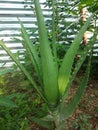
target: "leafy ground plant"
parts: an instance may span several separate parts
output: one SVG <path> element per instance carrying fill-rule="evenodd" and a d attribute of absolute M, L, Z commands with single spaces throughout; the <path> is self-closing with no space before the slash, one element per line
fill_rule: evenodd
<path fill-rule="evenodd" d="M 1 130 L 21 130 L 28 130 L 32 122 L 32 116 L 37 115 L 35 116 L 40 117 L 38 118 L 45 116 L 47 112 L 47 108 L 44 103 L 43 105 L 42 102 L 41 97 L 35 92 L 34 91 L 30 86 L 30 85 L 26 83 L 27 81 L 22 73 L 20 73 L 15 71 L 15 72 L 8 74 L 2 76 L 2 81 L 0 83 L 0 92 L 3 92 L 0 95 L 0 122 Z M 18 75 L 16 74 L 18 73 Z M 1 76 L 0 78 L 1 80 Z M 2 97 L 4 98 L 1 98 Z M 16 103 L 13 103 L 14 102 Z M 18 106 L 15 106 L 16 105 Z"/>
<path fill-rule="evenodd" d="M 79 129 L 82 130 L 87 130 L 85 129 L 91 130 L 91 127 L 89 121 L 88 121 L 90 117 L 87 115 L 85 115 L 79 114 L 76 120 L 72 122 L 72 124 L 75 130 Z"/>
<path fill-rule="evenodd" d="M 32 42 L 24 26 L 20 20 L 19 21 L 21 27 L 22 39 L 22 43 L 25 48 L 27 53 L 29 54 L 29 58 L 32 63 L 33 68 L 35 69 L 38 81 L 38 83 L 35 82 L 37 81 L 33 77 L 28 71 L 23 64 L 22 65 L 19 61 L 11 51 L 6 46 L 3 41 L 0 41 L 0 45 L 9 55 L 25 75 L 31 84 L 39 94 L 48 107 L 48 114 L 42 118 L 33 117 L 33 121 L 34 121 L 43 126 L 51 130 L 64 130 L 65 128 L 65 122 L 68 117 L 72 114 L 79 102 L 85 89 L 88 79 L 90 70 L 91 56 L 88 62 L 85 74 L 75 94 L 69 103 L 65 103 L 65 100 L 67 96 L 68 90 L 70 89 L 72 82 L 74 79 L 81 66 L 85 59 L 89 51 L 92 47 L 95 42 L 97 34 L 97 29 L 94 30 L 94 33 L 91 39 L 90 38 L 90 42 L 81 52 L 80 57 L 74 68 L 73 67 L 74 60 L 76 55 L 78 52 L 80 43 L 81 43 L 83 36 L 83 35 L 90 23 L 92 18 L 93 18 L 94 14 L 89 17 L 76 36 L 73 42 L 62 60 L 62 62 L 60 65 L 58 62 L 57 52 L 56 47 L 55 34 L 53 30 L 53 39 L 52 44 L 53 44 L 52 48 L 50 45 L 50 41 L 48 39 L 47 31 L 45 25 L 44 19 L 40 5 L 39 0 L 34 0 L 35 9 L 37 21 L 38 25 L 39 39 L 40 52 L 37 51 L 35 45 L 32 45 Z M 53 27 L 54 29 L 54 25 L 53 23 Z"/>
<path fill-rule="evenodd" d="M 4 91 L 3 93 L 3 90 L 1 86 L 3 86 L 4 88 L 5 82 L 4 84 L 5 80 L 4 82 L 4 76 L 3 75 L 7 73 L 12 71 L 12 69 L 2 69 L 4 70 L 0 70 L 0 106 L 11 107 L 18 107 L 13 103 L 15 102 L 11 102 L 13 101 L 9 98 L 3 95 Z"/>

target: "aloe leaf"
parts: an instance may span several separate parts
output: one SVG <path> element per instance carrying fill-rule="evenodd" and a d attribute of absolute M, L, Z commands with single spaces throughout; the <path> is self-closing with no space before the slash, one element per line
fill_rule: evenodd
<path fill-rule="evenodd" d="M 57 50 L 56 39 L 56 35 L 55 28 L 56 30 L 55 21 L 55 7 L 56 1 L 52 0 L 52 13 L 53 11 L 52 18 L 52 39 L 53 53 L 55 58 L 57 61 Z"/>
<path fill-rule="evenodd" d="M 47 99 L 49 103 L 49 104 L 54 105 L 57 103 L 59 95 L 58 84 L 57 77 L 58 75 L 56 63 L 54 60 L 54 58 L 52 54 L 51 47 L 50 49 L 50 44 L 48 38 L 47 32 L 45 26 L 44 18 L 42 12 L 39 2 L 39 0 L 34 0 L 36 14 L 38 26 L 39 35 L 40 47 L 40 51 L 42 66 L 41 65 L 42 69 L 43 77 L 44 88 L 44 92 Z"/>
<path fill-rule="evenodd" d="M 63 95 L 65 91 L 70 78 L 71 71 L 74 59 L 75 56 L 79 47 L 81 41 L 83 37 L 83 35 L 87 28 L 93 16 L 93 15 L 89 18 L 88 19 L 83 26 L 75 38 L 69 49 L 65 55 L 59 71 L 59 75 L 58 80 L 59 88 L 61 96 Z"/>
<path fill-rule="evenodd" d="M 0 76 L 8 73 L 13 72 L 13 69 L 9 68 L 8 69 L 4 69 L 0 70 Z"/>
<path fill-rule="evenodd" d="M 35 47 L 34 46 L 30 38 L 30 37 L 26 31 L 25 27 L 24 26 L 20 20 L 21 19 L 18 19 L 21 26 L 21 31 L 25 46 L 25 48 L 28 52 L 30 54 L 30 58 L 38 75 L 39 78 L 41 79 L 41 73 L 40 64 L 40 60 L 38 56 L 38 54 Z M 40 81 L 41 81 L 41 80 L 40 80 Z"/>
<path fill-rule="evenodd" d="M 39 118 L 33 116 L 32 119 L 34 122 L 43 127 L 48 129 L 52 130 L 53 126 L 53 125 L 52 121 L 46 121 Z"/>
<path fill-rule="evenodd" d="M 78 88 L 76 93 L 73 97 L 69 104 L 68 103 L 67 107 L 63 107 L 62 112 L 61 110 L 62 114 L 62 115 L 64 119 L 69 117 L 73 112 L 80 101 L 83 94 L 88 81 L 90 70 L 91 60 L 91 56 L 90 59 L 88 63 L 85 75 L 82 81 L 81 82 L 81 83 Z"/>
<path fill-rule="evenodd" d="M 17 105 L 15 105 L 15 103 L 9 99 L 5 97 L 0 97 L 0 106 L 11 107 L 17 107 Z"/>
<path fill-rule="evenodd" d="M 0 41 L 0 45 L 8 54 L 10 56 L 20 69 L 25 75 L 32 85 L 34 87 L 44 100 L 45 100 L 45 99 L 42 94 L 41 91 L 41 90 L 36 84 L 34 80 L 30 75 L 26 69 L 24 67 L 17 59 L 14 55 L 9 49 L 10 48 L 7 48 L 5 44 L 4 45 L 3 41 Z"/>
<path fill-rule="evenodd" d="M 10 100 L 14 98 L 18 98 L 20 96 L 24 94 L 18 93 L 12 93 L 14 94 L 10 94 L 5 97 L 9 99 L 10 99 Z"/>
<path fill-rule="evenodd" d="M 45 115 L 47 116 L 40 118 L 44 121 L 53 121 L 57 118 L 51 115 Z"/>

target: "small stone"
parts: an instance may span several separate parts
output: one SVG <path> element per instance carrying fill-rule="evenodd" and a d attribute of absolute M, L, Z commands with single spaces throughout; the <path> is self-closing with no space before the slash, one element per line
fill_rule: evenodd
<path fill-rule="evenodd" d="M 95 95 L 93 94 L 91 94 L 91 97 L 95 97 Z"/>
<path fill-rule="evenodd" d="M 90 87 L 93 87 L 93 84 L 89 84 Z"/>

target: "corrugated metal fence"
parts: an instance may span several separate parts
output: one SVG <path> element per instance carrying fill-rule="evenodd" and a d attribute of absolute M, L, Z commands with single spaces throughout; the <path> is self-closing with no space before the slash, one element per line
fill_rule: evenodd
<path fill-rule="evenodd" d="M 13 53 L 17 53 L 15 52 L 20 51 L 20 55 L 22 55 L 24 52 L 24 50 L 21 43 L 20 42 L 13 39 L 14 38 L 20 38 L 20 26 L 17 18 L 21 18 L 19 19 L 23 22 L 24 26 L 28 29 L 26 30 L 31 30 L 32 28 L 32 31 L 36 29 L 37 28 L 36 24 L 36 20 L 34 12 L 29 6 L 30 4 L 30 2 L 26 2 L 25 4 L 24 0 L 13 0 L 15 1 L 9 0 L 0 0 L 0 39 L 3 39 L 5 43 L 10 49 Z M 7 66 L 11 65 L 13 63 L 9 56 L 8 56 L 4 50 L 3 51 L 1 47 L 0 48 L 0 66 L 4 65 Z M 46 19 L 50 17 L 49 9 L 45 8 L 45 10 L 43 7 L 43 12 Z M 37 35 L 36 32 L 35 35 Z M 34 38 L 33 36 L 32 38 Z M 41 4 L 42 6 L 42 3 Z"/>
<path fill-rule="evenodd" d="M 33 32 L 36 28 L 37 30 L 36 21 L 36 20 L 34 12 L 28 5 L 31 3 L 29 2 L 25 3 L 24 0 L 0 0 L 0 39 L 3 39 L 5 43 L 10 49 L 13 53 L 17 53 L 15 52 L 20 51 L 21 56 L 22 56 L 24 52 L 24 48 L 23 48 L 21 43 L 18 41 L 14 40 L 14 38 L 20 38 L 20 28 L 17 17 L 21 18 L 20 19 L 23 23 L 27 29 L 27 30 L 31 30 L 31 28 Z M 0 47 L 0 68 L 2 65 L 9 66 L 13 63 L 12 61 L 5 51 Z M 48 7 L 43 8 L 43 3 L 41 3 L 43 10 L 43 14 L 44 12 L 45 19 L 51 19 L 51 9 L 47 8 Z M 98 55 L 98 51 L 95 50 L 97 55 Z M 37 36 L 37 32 L 35 32 L 35 36 Z M 32 38 L 33 39 L 35 39 L 34 35 Z M 98 43 L 96 45 L 98 48 Z"/>

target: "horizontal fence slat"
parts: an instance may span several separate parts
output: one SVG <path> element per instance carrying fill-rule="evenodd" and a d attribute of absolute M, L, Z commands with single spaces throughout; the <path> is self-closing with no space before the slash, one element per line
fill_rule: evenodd
<path fill-rule="evenodd" d="M 32 11 L 33 12 L 31 8 L 18 8 L 20 7 L 14 8 L 15 7 L 11 8 L 0 8 L 0 11 L 28 11 L 26 12 Z M 51 11 L 51 9 L 42 9 L 42 11 L 47 12 L 47 11 Z"/>
<path fill-rule="evenodd" d="M 0 13 L 0 17 L 31 17 L 31 18 L 36 16 L 33 14 L 16 14 L 18 13 L 14 14 L 8 14 L 10 13 L 6 14 L 2 13 L 1 15 Z M 51 18 L 51 15 L 44 14 L 44 17 Z"/>
<path fill-rule="evenodd" d="M 4 24 L 2 25 L 7 24 L 19 24 L 19 22 L 17 21 L 0 21 L 0 25 L 1 25 Z M 22 21 L 23 24 L 36 24 L 38 22 L 34 21 Z"/>

